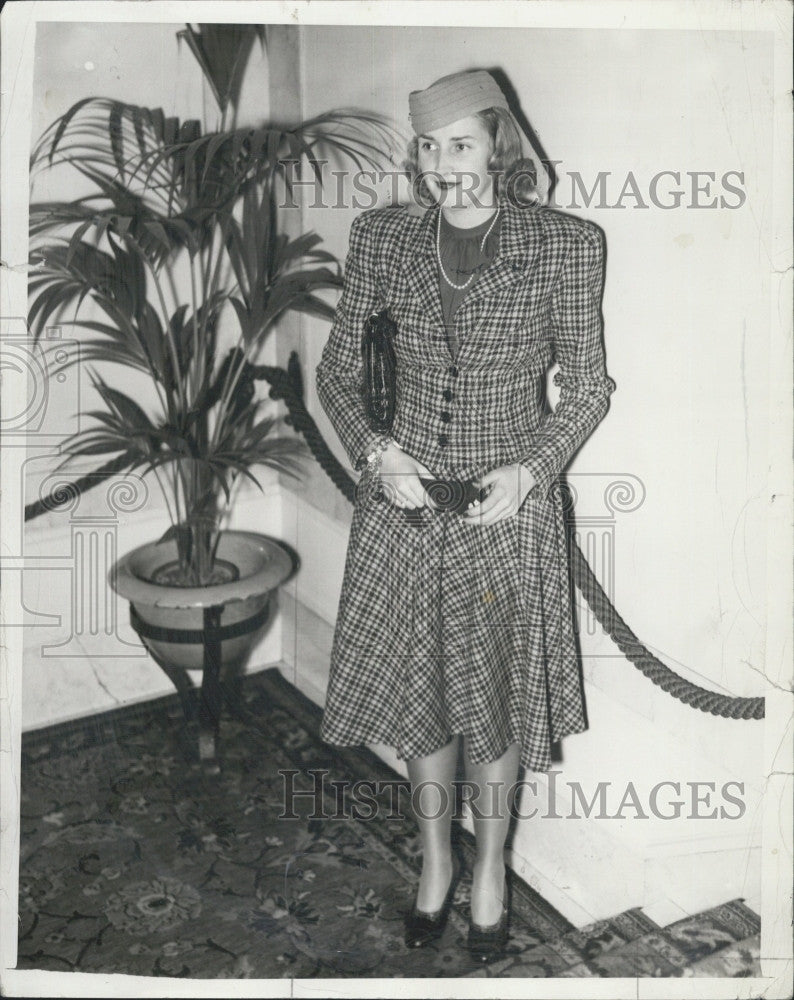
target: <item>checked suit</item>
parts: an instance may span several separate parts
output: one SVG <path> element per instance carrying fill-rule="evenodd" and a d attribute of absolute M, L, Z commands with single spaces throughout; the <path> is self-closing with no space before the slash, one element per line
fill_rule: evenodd
<path fill-rule="evenodd" d="M 441 309 L 435 242 L 438 205 L 419 216 L 402 207 L 364 211 L 352 224 L 343 290 L 317 372 L 318 395 L 354 468 L 363 470 L 357 491 L 333 643 L 328 692 L 321 730 L 324 740 L 344 746 L 376 742 L 392 745 L 401 759 L 423 756 L 445 744 L 456 733 L 467 734 L 472 762 L 493 761 L 517 740 L 523 766 L 540 772 L 551 768 L 550 743 L 586 727 L 574 618 L 567 534 L 558 476 L 607 411 L 614 383 L 605 371 L 601 314 L 604 262 L 604 239 L 595 225 L 544 207 L 521 208 L 502 198 L 499 250 L 454 315 L 459 354 L 451 358 Z M 495 467 L 521 463 L 533 473 L 535 485 L 514 517 L 488 526 L 462 520 L 455 512 L 422 510 L 419 526 L 407 524 L 398 509 L 381 497 L 364 457 L 378 438 L 367 422 L 362 401 L 361 336 L 367 317 L 386 306 L 396 324 L 397 403 L 392 435 L 400 446 L 440 478 L 475 479 Z M 546 404 L 546 372 L 555 360 L 560 397 L 554 412 Z"/>

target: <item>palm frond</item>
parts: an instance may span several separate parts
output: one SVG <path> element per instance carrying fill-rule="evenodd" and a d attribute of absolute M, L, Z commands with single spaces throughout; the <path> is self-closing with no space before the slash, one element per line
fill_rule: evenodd
<path fill-rule="evenodd" d="M 176 37 L 185 41 L 199 64 L 220 109 L 224 111 L 230 103 L 236 107 L 239 99 L 240 87 L 251 49 L 256 38 L 264 46 L 266 42 L 265 25 L 202 23 L 195 28 L 189 24 Z"/>

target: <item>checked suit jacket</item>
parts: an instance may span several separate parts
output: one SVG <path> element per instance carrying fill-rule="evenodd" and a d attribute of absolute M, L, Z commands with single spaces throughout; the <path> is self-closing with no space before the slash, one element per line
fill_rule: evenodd
<path fill-rule="evenodd" d="M 396 416 L 393 436 L 411 454 L 433 471 L 482 470 L 521 461 L 534 474 L 538 494 L 547 494 L 559 473 L 606 413 L 608 397 L 615 387 L 605 370 L 601 314 L 605 240 L 594 224 L 544 208 L 518 208 L 503 198 L 500 247 L 496 258 L 480 277 L 454 317 L 461 346 L 456 364 L 449 353 L 439 297 L 435 236 L 438 207 L 418 217 L 401 208 L 366 211 L 352 223 L 344 286 L 333 329 L 317 371 L 317 391 L 354 468 L 361 468 L 361 459 L 378 437 L 368 426 L 361 400 L 362 372 L 360 340 L 366 318 L 387 304 L 399 331 L 395 341 L 398 367 Z M 554 380 L 561 390 L 559 402 L 553 414 L 545 407 L 545 373 L 555 359 L 561 367 Z"/>

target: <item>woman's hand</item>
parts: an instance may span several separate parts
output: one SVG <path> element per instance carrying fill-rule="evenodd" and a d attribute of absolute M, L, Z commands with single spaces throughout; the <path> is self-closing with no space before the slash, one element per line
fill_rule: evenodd
<path fill-rule="evenodd" d="M 400 508 L 420 508 L 424 506 L 435 508 L 435 504 L 426 492 L 419 478 L 420 475 L 432 478 L 432 474 L 417 460 L 412 457 L 392 441 L 383 453 L 380 462 L 379 474 L 385 497 Z"/>
<path fill-rule="evenodd" d="M 464 519 L 482 525 L 490 525 L 515 515 L 523 503 L 528 493 L 536 483 L 530 471 L 520 463 L 496 468 L 480 478 L 478 485 L 482 488 L 490 486 L 490 492 L 483 501 L 474 503 L 464 515 Z"/>

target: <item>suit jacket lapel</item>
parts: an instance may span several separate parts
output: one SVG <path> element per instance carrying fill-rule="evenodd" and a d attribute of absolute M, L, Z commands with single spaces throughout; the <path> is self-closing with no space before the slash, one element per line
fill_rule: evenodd
<path fill-rule="evenodd" d="M 464 300 L 456 314 L 456 326 L 462 331 L 459 359 L 463 360 L 467 354 L 475 349 L 478 332 L 489 317 L 500 309 L 500 296 L 514 284 L 527 281 L 532 271 L 543 238 L 540 226 L 533 215 L 534 209 L 530 208 L 521 209 L 502 198 L 501 208 L 504 214 L 502 220 L 499 249 L 496 256 L 477 281 L 470 294 Z"/>
<path fill-rule="evenodd" d="M 439 209 L 436 205 L 424 212 L 419 221 L 419 233 L 415 243 L 410 250 L 405 269 L 405 275 L 409 289 L 433 328 L 443 328 L 444 324 L 438 282 L 438 275 L 435 245 L 435 227 Z"/>
<path fill-rule="evenodd" d="M 472 349 L 477 339 L 477 332 L 483 323 L 499 306 L 499 295 L 516 282 L 527 281 L 542 241 L 540 225 L 532 217 L 533 208 L 519 209 L 503 197 L 500 204 L 503 215 L 500 231 L 499 249 L 495 258 L 482 274 L 456 313 L 456 325 L 462 332 L 459 361 Z M 444 353 L 448 354 L 440 296 L 435 237 L 439 207 L 435 206 L 425 212 L 419 220 L 419 232 L 415 243 L 411 248 L 405 267 L 405 276 L 412 295 L 421 307 L 434 334 L 433 339 Z M 440 337 L 434 336 L 438 330 Z"/>

